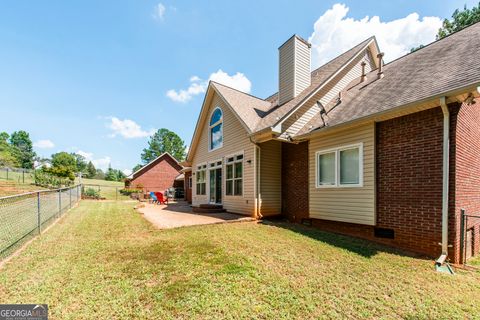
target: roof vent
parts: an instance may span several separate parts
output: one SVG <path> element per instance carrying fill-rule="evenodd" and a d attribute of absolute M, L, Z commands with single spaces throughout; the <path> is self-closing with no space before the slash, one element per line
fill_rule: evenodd
<path fill-rule="evenodd" d="M 311 52 L 311 44 L 297 35 L 294 35 L 279 47 L 279 106 L 294 98 L 311 84 L 311 72 L 310 68 Z"/>
<path fill-rule="evenodd" d="M 367 63 L 364 61 L 362 61 L 361 64 L 362 71 L 360 72 L 362 72 L 360 82 L 365 82 L 367 79 L 365 71 L 365 68 Z"/>
<path fill-rule="evenodd" d="M 384 53 L 382 52 L 377 55 L 379 68 L 378 69 L 378 73 L 377 75 L 378 79 L 384 78 L 382 77 L 384 76 L 383 69 L 383 59 Z"/>

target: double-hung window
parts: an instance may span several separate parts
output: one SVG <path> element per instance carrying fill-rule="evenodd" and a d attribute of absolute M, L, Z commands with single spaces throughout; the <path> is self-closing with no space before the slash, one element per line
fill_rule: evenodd
<path fill-rule="evenodd" d="M 199 195 L 206 195 L 206 164 L 202 165 L 197 166 L 196 177 L 196 194 Z"/>
<path fill-rule="evenodd" d="M 226 160 L 226 188 L 225 192 L 226 196 L 243 196 L 243 161 L 244 157 L 243 154 L 239 154 L 239 155 L 227 157 Z"/>
<path fill-rule="evenodd" d="M 338 148 L 320 151 L 316 152 L 316 188 L 335 187 L 363 187 L 363 144 L 357 144 L 355 145 L 347 146 Z"/>

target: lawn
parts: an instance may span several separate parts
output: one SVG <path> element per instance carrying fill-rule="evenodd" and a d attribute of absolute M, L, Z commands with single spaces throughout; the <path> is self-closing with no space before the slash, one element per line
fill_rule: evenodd
<path fill-rule="evenodd" d="M 95 179 L 90 179 L 82 178 L 81 183 L 85 185 L 85 188 L 92 188 L 96 190 L 100 193 L 100 196 L 105 198 L 109 200 L 127 200 L 130 198 L 121 194 L 118 191 L 124 188 L 124 182 L 112 181 L 101 180 Z M 77 177 L 75 184 L 80 183 L 80 181 Z"/>
<path fill-rule="evenodd" d="M 191 318 L 210 319 L 224 318 L 299 319 L 311 318 L 390 319 L 457 319 L 474 318 L 480 315 L 480 273 L 461 271 L 453 276 L 434 272 L 432 261 L 408 257 L 371 243 L 288 224 L 276 223 L 263 224 L 241 223 L 191 227 L 167 230 L 156 230 L 132 209 L 133 203 L 83 201 L 56 225 L 3 267 L 0 273 L 0 302 L 5 303 L 48 303 L 52 319 L 128 319 L 132 318 L 155 319 Z"/>

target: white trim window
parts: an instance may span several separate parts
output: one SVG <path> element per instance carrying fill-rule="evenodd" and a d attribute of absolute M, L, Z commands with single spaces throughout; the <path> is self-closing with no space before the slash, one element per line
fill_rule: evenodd
<path fill-rule="evenodd" d="M 346 187 L 363 187 L 363 143 L 359 144 L 351 145 L 327 150 L 323 150 L 316 152 L 316 187 L 319 188 Z"/>
<path fill-rule="evenodd" d="M 226 196 L 243 196 L 243 177 L 244 163 L 243 165 L 244 155 L 239 153 L 238 155 L 226 157 L 226 162 L 225 193 Z"/>
<path fill-rule="evenodd" d="M 206 195 L 206 164 L 202 164 L 197 166 L 196 177 L 196 195 Z"/>
<path fill-rule="evenodd" d="M 212 113 L 210 118 L 209 127 L 209 152 L 220 148 L 223 146 L 223 113 L 220 107 L 216 107 Z"/>

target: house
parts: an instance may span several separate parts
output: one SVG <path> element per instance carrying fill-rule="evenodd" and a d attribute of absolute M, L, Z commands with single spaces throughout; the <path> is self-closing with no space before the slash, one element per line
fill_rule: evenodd
<path fill-rule="evenodd" d="M 461 262 L 461 208 L 472 215 L 480 213 L 480 65 L 480 22 L 386 64 L 375 37 L 369 38 L 315 70 L 310 70 L 310 44 L 295 34 L 279 47 L 279 75 L 278 92 L 264 99 L 247 94 L 215 82 L 209 83 L 184 166 L 191 168 L 193 205 L 216 204 L 231 212 L 252 216 L 256 218 L 283 215 L 293 222 L 306 223 L 325 230 L 364 238 L 438 258 L 440 264 L 447 258 L 454 262 Z M 480 219 L 471 219 L 466 228 L 470 233 L 469 244 L 478 254 Z"/>
<path fill-rule="evenodd" d="M 179 188 L 183 188 L 184 178 L 182 171 L 183 168 L 175 158 L 166 152 L 161 155 L 127 177 L 125 181 L 125 188 L 134 188 L 143 189 L 143 193 L 149 193 L 150 191 L 157 192 L 163 192 L 171 187 Z"/>

